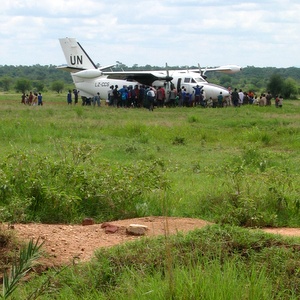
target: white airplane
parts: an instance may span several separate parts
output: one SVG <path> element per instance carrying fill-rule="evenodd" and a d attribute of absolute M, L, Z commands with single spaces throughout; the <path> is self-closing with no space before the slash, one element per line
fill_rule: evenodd
<path fill-rule="evenodd" d="M 105 66 L 98 68 L 93 62 L 85 51 L 75 38 L 61 38 L 59 41 L 68 64 L 57 68 L 70 72 L 74 83 L 81 96 L 92 97 L 99 92 L 102 99 L 105 98 L 111 91 L 110 87 L 116 85 L 120 88 L 124 86 L 137 85 L 156 86 L 154 87 L 164 86 L 168 89 L 171 83 L 179 92 L 183 86 L 188 93 L 194 94 L 194 87 L 199 85 L 205 93 L 206 99 L 216 99 L 221 92 L 224 97 L 229 96 L 229 91 L 225 88 L 214 84 L 208 83 L 205 79 L 205 72 L 214 71 L 232 74 L 241 70 L 241 67 L 234 65 L 230 65 L 214 68 L 199 69 L 183 70 L 142 71 L 104 71 L 114 66 L 114 65 Z"/>

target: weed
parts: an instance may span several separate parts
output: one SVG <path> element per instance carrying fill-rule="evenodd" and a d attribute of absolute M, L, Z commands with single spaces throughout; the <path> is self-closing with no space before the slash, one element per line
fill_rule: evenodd
<path fill-rule="evenodd" d="M 175 145 L 185 145 L 185 139 L 184 137 L 180 137 L 176 136 L 173 140 L 172 144 Z"/>
<path fill-rule="evenodd" d="M 39 239 L 34 243 L 32 239 L 28 244 L 28 245 L 20 249 L 19 255 L 19 259 L 14 262 L 11 270 L 9 276 L 5 271 L 3 278 L 3 290 L 1 298 L 6 299 L 12 295 L 17 288 L 18 284 L 23 277 L 28 273 L 32 266 L 35 260 L 37 260 L 40 256 L 40 250 L 43 244 L 39 242 Z"/>
<path fill-rule="evenodd" d="M 194 123 L 199 122 L 199 119 L 195 116 L 189 116 L 188 119 L 189 124 L 190 123 Z"/>
<path fill-rule="evenodd" d="M 82 107 L 78 106 L 76 106 L 74 110 L 75 110 L 76 115 L 80 118 L 82 118 L 84 115 L 84 111 Z"/>

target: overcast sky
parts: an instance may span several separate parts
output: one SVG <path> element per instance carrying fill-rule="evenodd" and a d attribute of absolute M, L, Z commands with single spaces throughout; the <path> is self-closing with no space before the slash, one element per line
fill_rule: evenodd
<path fill-rule="evenodd" d="M 119 61 L 130 67 L 135 64 L 142 66 L 147 65 L 164 66 L 166 62 L 171 66 L 190 66 L 199 64 L 203 67 L 230 64 L 237 64 L 243 67 L 249 66 L 262 67 L 300 67 L 300 0 L 251 0 L 247 1 L 233 0 L 92 0 L 2 0 L 0 11 L 0 65 L 60 65 L 66 63 L 57 38 L 70 37 L 77 39 L 95 63 L 106 65 Z"/>

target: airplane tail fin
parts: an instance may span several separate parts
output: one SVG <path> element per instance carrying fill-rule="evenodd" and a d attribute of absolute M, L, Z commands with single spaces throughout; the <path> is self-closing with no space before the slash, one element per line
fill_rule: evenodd
<path fill-rule="evenodd" d="M 82 47 L 76 40 L 75 38 L 60 38 L 59 41 L 65 56 L 67 62 L 67 66 L 63 66 L 59 68 L 66 70 L 70 72 L 75 72 L 90 69 L 97 69 L 97 67 Z"/>

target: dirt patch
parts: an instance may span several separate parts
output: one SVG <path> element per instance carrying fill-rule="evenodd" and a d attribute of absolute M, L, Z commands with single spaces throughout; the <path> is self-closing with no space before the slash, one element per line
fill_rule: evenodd
<path fill-rule="evenodd" d="M 179 232 L 185 232 L 206 226 L 212 223 L 199 219 L 167 217 L 144 217 L 110 222 L 110 224 L 117 226 L 118 230 L 114 233 L 105 233 L 105 228 L 100 227 L 103 224 L 97 224 L 85 226 L 79 225 L 60 225 L 38 224 L 34 223 L 28 224 L 15 224 L 14 229 L 18 238 L 26 241 L 33 238 L 35 240 L 40 237 L 44 242 L 43 249 L 46 253 L 46 257 L 42 259 L 41 264 L 48 267 L 63 265 L 70 263 L 75 259 L 83 262 L 90 260 L 93 255 L 95 250 L 102 247 L 109 247 L 126 242 L 142 238 L 126 234 L 126 228 L 131 224 L 147 225 L 148 229 L 145 236 L 152 236 L 163 235 L 167 233 L 172 234 Z M 265 232 L 290 236 L 300 236 L 300 228 L 265 228 Z"/>
<path fill-rule="evenodd" d="M 25 241 L 40 238 L 44 241 L 43 249 L 46 253 L 46 258 L 42 258 L 42 263 L 50 267 L 71 263 L 74 259 L 82 261 L 87 261 L 91 259 L 95 250 L 102 247 L 109 247 L 129 241 L 135 240 L 142 237 L 129 235 L 126 232 L 126 228 L 131 224 L 138 224 L 147 226 L 146 236 L 150 236 L 163 235 L 167 233 L 172 234 L 179 232 L 185 232 L 211 224 L 204 220 L 188 218 L 160 217 L 147 217 L 143 218 L 139 218 L 108 222 L 119 227 L 116 233 L 105 233 L 105 228 L 101 228 L 101 224 L 97 224 L 85 226 L 79 225 L 56 225 L 34 223 L 26 224 L 14 224 L 14 229 L 18 238 Z"/>
<path fill-rule="evenodd" d="M 287 236 L 291 236 L 300 237 L 300 228 L 265 228 L 262 230 L 268 233 L 277 234 Z"/>

